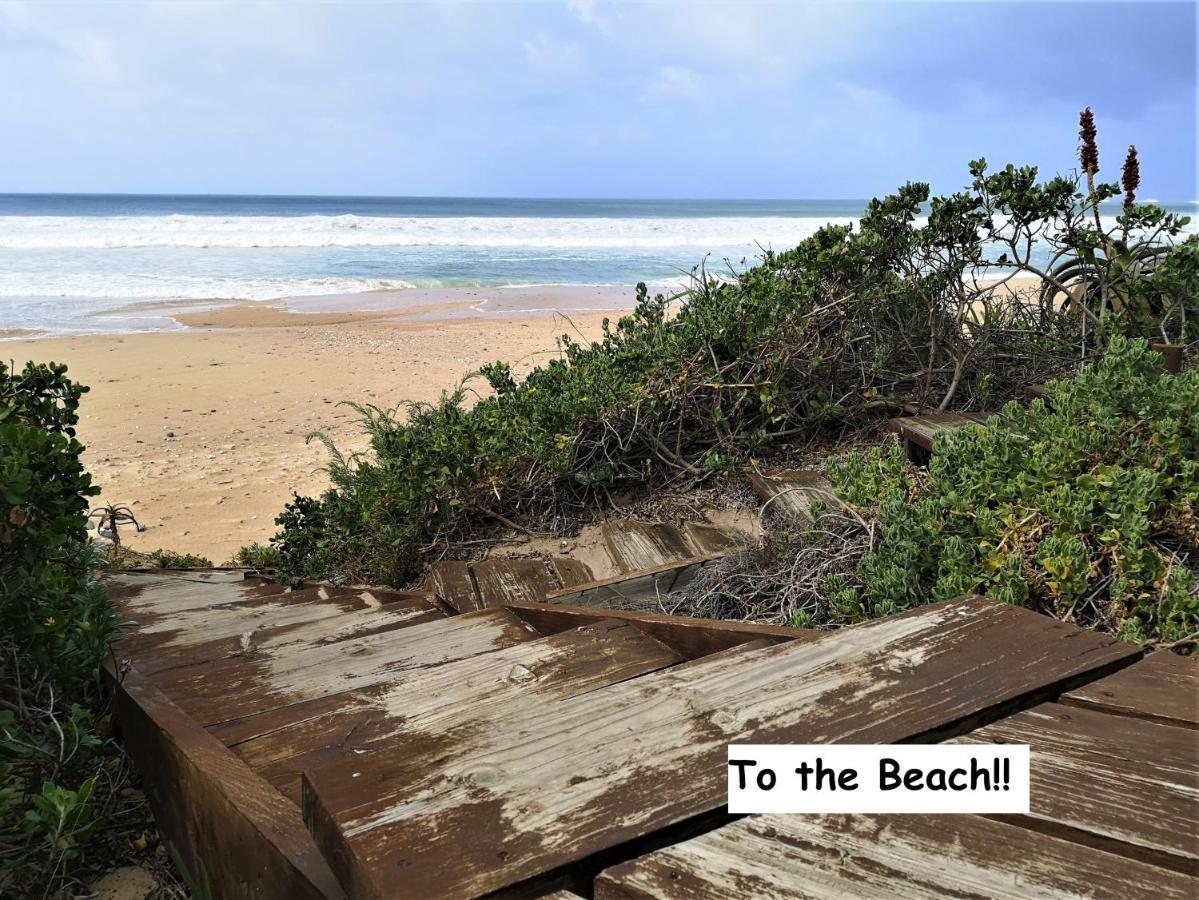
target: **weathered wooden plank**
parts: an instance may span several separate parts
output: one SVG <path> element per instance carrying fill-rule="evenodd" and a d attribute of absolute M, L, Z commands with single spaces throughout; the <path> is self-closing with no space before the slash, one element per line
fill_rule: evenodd
<path fill-rule="evenodd" d="M 745 545 L 737 536 L 715 525 L 690 521 L 684 521 L 683 526 L 684 533 L 691 545 L 695 547 L 698 553 L 702 555 L 726 554 L 742 549 Z"/>
<path fill-rule="evenodd" d="M 697 659 L 753 640 L 766 639 L 772 643 L 814 640 L 820 632 L 787 627 L 676 616 L 659 613 L 598 607 L 562 606 L 555 604 L 512 604 L 507 608 L 544 635 L 611 619 L 633 623 L 641 630 L 673 649 L 686 659 Z"/>
<path fill-rule="evenodd" d="M 706 567 L 724 557 L 727 553 L 723 552 L 662 565 L 630 575 L 624 574 L 548 594 L 546 600 L 554 604 L 577 605 L 635 610 L 659 608 L 663 598 L 672 591 L 681 590 Z"/>
<path fill-rule="evenodd" d="M 397 678 L 403 672 L 424 669 L 540 637 L 535 630 L 509 611 L 493 609 L 355 638 L 351 645 L 344 642 L 298 646 L 293 643 L 260 647 L 252 657 L 221 660 L 170 670 L 151 676 L 153 682 L 201 724 L 208 726 L 308 700 L 360 688 Z"/>
<path fill-rule="evenodd" d="M 430 565 L 428 584 L 437 597 L 454 609 L 461 613 L 471 612 L 483 608 L 471 575 L 469 564 L 465 561 L 443 560 Z"/>
<path fill-rule="evenodd" d="M 207 572 L 192 575 L 185 573 L 174 573 L 167 575 L 122 572 L 106 577 L 110 597 L 120 604 L 126 616 L 139 622 L 153 615 L 166 615 L 186 609 L 201 608 L 253 600 L 282 594 L 284 589 L 281 585 L 242 577 L 241 573 Z"/>
<path fill-rule="evenodd" d="M 372 755 L 360 765 L 353 761 L 304 773 L 304 816 L 343 884 L 356 897 L 480 894 L 510 885 L 639 836 L 720 807 L 725 803 L 725 755 L 728 742 L 873 743 L 937 737 L 1013 704 L 1133 659 L 1140 652 L 1113 640 L 1025 610 L 976 598 L 962 598 L 854 628 L 645 676 L 515 716 L 444 756 L 417 740 Z"/>
<path fill-rule="evenodd" d="M 309 591 L 280 596 L 289 602 L 258 601 L 205 610 L 187 610 L 174 617 L 160 630 L 161 621 L 131 634 L 119 645 L 119 653 L 133 658 L 144 675 L 226 658 L 251 656 L 263 652 L 277 652 L 286 647 L 316 646 L 446 618 L 444 613 L 421 600 L 380 604 L 372 598 L 353 594 L 330 597 L 313 596 L 306 602 L 295 601 Z"/>
<path fill-rule="evenodd" d="M 757 496 L 762 499 L 765 509 L 775 514 L 805 521 L 811 521 L 813 506 L 818 502 L 833 508 L 843 506 L 836 496 L 832 485 L 823 474 L 814 470 L 803 469 L 782 471 L 770 474 L 751 473 L 749 477 L 751 486 Z"/>
<path fill-rule="evenodd" d="M 542 559 L 528 558 L 524 559 L 493 559 L 476 562 L 471 565 L 480 602 L 484 608 L 496 607 L 515 602 L 534 602 L 543 601 L 548 593 L 558 589 Z"/>
<path fill-rule="evenodd" d="M 937 434 L 965 426 L 983 423 L 987 420 L 989 414 L 948 412 L 928 412 L 922 414 L 896 418 L 889 421 L 888 427 L 898 433 L 903 442 L 909 460 L 918 465 L 927 465 L 932 452 L 934 440 Z"/>
<path fill-rule="evenodd" d="M 1166 651 L 1160 651 L 1147 655 L 1143 660 L 1108 677 L 1082 686 L 1062 696 L 1059 702 L 1192 728 L 1199 726 L 1199 658 L 1182 656 Z"/>
<path fill-rule="evenodd" d="M 179 850 L 191 873 L 207 872 L 217 898 L 341 898 L 345 896 L 304 826 L 299 810 L 134 670 L 125 672 L 115 690 L 115 719 L 140 775 L 157 824 L 164 837 Z"/>
<path fill-rule="evenodd" d="M 606 546 L 616 565 L 626 573 L 649 569 L 701 555 L 697 549 L 691 546 L 681 531 L 673 525 L 662 523 L 647 523 L 629 519 L 619 520 L 609 520 L 604 523 L 602 531 Z"/>
<path fill-rule="evenodd" d="M 588 565 L 582 561 L 566 557 L 551 557 L 550 564 L 559 582 L 560 589 L 568 589 L 594 581 L 594 574 Z"/>
<path fill-rule="evenodd" d="M 943 898 L 1090 898 L 1094 900 L 1125 900 L 1136 897 L 1189 898 L 1199 886 L 1192 878 L 979 816 L 828 816 L 764 815 L 747 818 L 692 839 L 606 870 L 595 881 L 596 900 L 631 900 L 635 898 L 683 898 L 698 900 L 739 900 L 744 897 L 803 898 L 873 898 L 877 900 L 939 900 Z"/>
<path fill-rule="evenodd" d="M 580 694 L 677 663 L 682 657 L 629 623 L 608 620 L 404 676 L 383 685 L 292 707 L 298 715 L 293 724 L 273 729 L 259 737 L 236 745 L 235 749 L 250 766 L 288 796 L 298 800 L 302 770 L 345 760 L 362 759 L 366 754 L 416 738 L 438 743 L 451 752 L 456 744 L 467 742 L 481 729 L 494 727 L 520 710 Z"/>
<path fill-rule="evenodd" d="M 1093 834 L 1096 844 L 1117 854 L 1182 869 L 1194 867 L 1199 858 L 1199 743 L 1194 730 L 1048 702 L 975 731 L 957 740 L 963 743 L 1028 743 L 1031 748 L 1031 818 L 1044 830 L 1085 841 Z"/>

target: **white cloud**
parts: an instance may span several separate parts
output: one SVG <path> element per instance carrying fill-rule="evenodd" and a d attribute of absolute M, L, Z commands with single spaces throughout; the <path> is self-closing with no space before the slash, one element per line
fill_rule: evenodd
<path fill-rule="evenodd" d="M 656 75 L 643 92 L 643 99 L 649 101 L 660 101 L 695 100 L 703 94 L 700 77 L 693 71 L 682 66 L 663 66 L 658 69 Z"/>
<path fill-rule="evenodd" d="M 582 47 L 573 42 L 561 40 L 543 30 L 537 32 L 532 38 L 523 42 L 525 56 L 530 65 L 539 69 L 560 74 L 578 71 L 582 67 L 583 59 Z"/>

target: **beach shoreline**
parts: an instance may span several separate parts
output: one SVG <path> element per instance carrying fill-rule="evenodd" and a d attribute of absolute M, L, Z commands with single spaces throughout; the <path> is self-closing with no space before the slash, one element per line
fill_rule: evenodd
<path fill-rule="evenodd" d="M 458 293 L 481 289 L 441 289 L 403 297 L 350 295 L 277 302 L 238 303 L 172 314 L 181 326 L 172 330 L 10 338 L 1 345 L 4 357 L 21 367 L 25 360 L 66 363 L 71 377 L 91 388 L 81 401 L 78 437 L 86 447 L 82 460 L 102 492 L 91 505 L 128 504 L 146 530 L 121 532 L 123 544 L 142 552 L 162 549 L 202 554 L 217 564 L 228 561 L 240 546 L 271 537 L 274 519 L 294 492 L 313 496 L 328 487 L 326 447 L 307 436 L 320 431 L 345 452 L 363 451 L 368 443 L 347 400 L 391 409 L 410 401 L 431 402 L 486 362 L 509 360 L 520 375 L 554 357 L 561 334 L 585 342 L 601 336 L 603 320 L 633 307 L 633 288 L 556 288 L 504 289 L 504 302 L 485 314 L 474 307 L 478 299 Z M 603 303 L 613 309 L 578 308 Z"/>

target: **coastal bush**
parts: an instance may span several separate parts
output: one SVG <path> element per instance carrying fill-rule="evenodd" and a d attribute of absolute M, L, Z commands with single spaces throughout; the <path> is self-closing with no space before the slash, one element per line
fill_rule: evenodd
<path fill-rule="evenodd" d="M 97 758 L 104 741 L 97 734 L 98 671 L 119 626 L 118 612 L 92 574 L 98 560 L 86 536 L 88 498 L 98 492 L 79 461 L 82 447 L 75 437 L 79 399 L 87 389 L 67 379 L 65 366 L 28 364 L 19 373 L 0 363 L 0 620 L 4 625 L 0 637 L 0 896 L 30 896 L 59 886 L 82 854 L 97 825 L 97 779 L 109 771 Z"/>
<path fill-rule="evenodd" d="M 274 569 L 279 563 L 279 552 L 273 545 L 255 542 L 239 548 L 232 561 L 233 565 L 261 569 Z"/>
<path fill-rule="evenodd" d="M 1144 341 L 1115 336 L 1107 355 L 1072 378 L 1048 383 L 1048 402 L 1034 401 L 1027 409 L 1013 402 L 986 423 L 939 434 L 927 474 L 913 468 L 899 450 L 852 454 L 831 461 L 828 474 L 842 499 L 869 508 L 880 538 L 878 547 L 863 557 L 856 577 L 864 614 L 871 617 L 969 593 L 980 593 L 1078 623 L 1110 631 L 1129 641 L 1169 644 L 1195 638 L 1199 620 L 1199 371 L 1170 375 L 1160 373 L 1161 358 Z M 830 618 L 844 622 L 831 601 Z"/>
<path fill-rule="evenodd" d="M 163 549 L 159 549 L 148 554 L 147 558 L 151 567 L 173 569 L 210 568 L 214 565 L 211 560 L 201 555 L 189 553 L 184 553 Z"/>
<path fill-rule="evenodd" d="M 355 406 L 370 437 L 370 453 L 344 458 L 330 443 L 332 488 L 318 498 L 296 496 L 276 521 L 280 576 L 287 580 L 328 578 L 401 584 L 416 575 L 423 557 L 495 529 L 568 528 L 587 506 L 607 503 L 615 492 L 669 482 L 692 486 L 788 440 L 828 427 L 858 424 L 910 404 L 940 408 L 988 408 L 1018 395 L 1025 384 L 1069 369 L 1128 325 L 1129 317 L 1105 316 L 1103 329 L 1091 326 L 1091 306 L 1064 302 L 1059 295 L 1096 282 L 1102 295 L 1179 293 L 1183 321 L 1199 321 L 1195 302 L 1196 244 L 1176 241 L 1187 220 L 1132 203 L 1115 221 L 1127 245 L 1153 249 L 1154 265 L 1117 271 L 1116 265 L 1061 271 L 1071 259 L 1094 260 L 1096 236 L 1087 225 L 1110 190 L 1061 176 L 1039 184 L 1035 167 L 990 170 L 979 159 L 971 164 L 972 187 L 951 196 L 930 198 L 928 185 L 912 184 L 868 205 L 858 227 L 827 226 L 792 250 L 765 253 L 760 264 L 718 279 L 697 267 L 691 288 L 676 297 L 652 296 L 639 284 L 633 313 L 605 326 L 600 340 L 585 345 L 563 336 L 560 356 L 518 381 L 508 363 L 486 365 L 434 404 L 409 404 L 399 410 Z M 1031 248 L 1052 246 L 1060 291 L 1016 290 L 1014 274 L 1050 277 Z"/>

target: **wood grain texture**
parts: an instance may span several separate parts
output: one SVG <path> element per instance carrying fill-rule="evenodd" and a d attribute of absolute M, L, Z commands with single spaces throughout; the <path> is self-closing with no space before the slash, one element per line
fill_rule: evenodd
<path fill-rule="evenodd" d="M 922 414 L 895 418 L 889 421 L 888 426 L 891 430 L 897 432 L 903 440 L 913 443 L 927 451 L 932 451 L 934 438 L 939 433 L 970 425 L 985 423 L 990 414 L 969 412 L 965 413 L 953 412 L 928 412 Z"/>
<path fill-rule="evenodd" d="M 380 629 L 445 617 L 422 599 L 383 604 L 367 593 L 315 588 L 230 604 L 181 610 L 167 614 L 146 617 L 135 630 L 126 632 L 115 645 L 117 656 L 132 658 L 142 674 L 252 652 L 260 643 L 283 639 L 284 634 L 294 641 L 323 640 L 332 641 L 362 633 L 365 622 L 376 621 Z"/>
<path fill-rule="evenodd" d="M 376 897 L 480 894 L 510 885 L 604 849 L 723 806 L 726 791 L 725 756 L 728 742 L 883 743 L 927 736 L 1034 693 L 1060 689 L 1064 681 L 1134 658 L 1139 650 L 1028 611 L 975 598 L 963 598 L 800 642 L 786 643 L 645 676 L 512 717 L 445 755 L 417 740 L 373 755 L 362 764 L 340 764 L 305 773 L 303 800 L 305 819 L 344 886 L 355 896 Z"/>
<path fill-rule="evenodd" d="M 139 625 L 157 616 L 168 615 L 184 610 L 206 608 L 284 594 L 284 588 L 280 585 L 242 577 L 240 572 L 161 573 L 120 573 L 109 574 L 105 579 L 110 598 L 119 604 L 126 617 Z"/>
<path fill-rule="evenodd" d="M 569 589 L 578 585 L 586 584 L 595 580 L 593 572 L 585 562 L 567 557 L 551 557 L 550 563 L 559 583 L 556 590 Z"/>
<path fill-rule="evenodd" d="M 767 511 L 774 514 L 806 521 L 811 521 L 813 505 L 819 502 L 834 509 L 843 506 L 836 496 L 832 485 L 823 474 L 809 469 L 787 470 L 770 474 L 752 473 L 749 477 L 751 486 L 755 493 L 762 501 Z"/>
<path fill-rule="evenodd" d="M 468 563 L 463 561 L 444 560 L 430 565 L 427 587 L 441 600 L 460 613 L 465 613 L 481 609 L 482 605 L 473 581 Z"/>
<path fill-rule="evenodd" d="M 572 606 L 552 604 L 512 604 L 507 608 L 543 634 L 550 634 L 587 624 L 613 619 L 634 623 L 638 628 L 674 650 L 686 659 L 695 659 L 754 640 L 765 639 L 773 643 L 788 641 L 810 641 L 818 639 L 822 632 L 788 627 L 739 622 L 728 622 L 668 615 L 661 613 L 598 607 Z"/>
<path fill-rule="evenodd" d="M 647 523 L 629 519 L 605 521 L 602 530 L 605 544 L 617 567 L 626 573 L 649 569 L 701 555 L 701 551 L 691 545 L 686 536 L 675 526 L 663 523 Z"/>
<path fill-rule="evenodd" d="M 393 680 L 406 671 L 420 670 L 537 638 L 539 634 L 514 614 L 498 608 L 356 637 L 352 642 L 325 643 L 318 640 L 303 645 L 290 641 L 257 646 L 252 655 L 209 662 L 160 672 L 150 679 L 202 725 L 209 726 L 297 703 Z"/>
<path fill-rule="evenodd" d="M 1166 651 L 1157 651 L 1147 656 L 1141 661 L 1108 677 L 1080 687 L 1064 695 L 1059 702 L 1191 728 L 1199 727 L 1199 658 L 1182 656 Z"/>
<path fill-rule="evenodd" d="M 960 743 L 1017 743 L 1031 746 L 1031 816 L 1042 829 L 1086 841 L 1092 834 L 1095 844 L 1122 855 L 1193 871 L 1199 861 L 1199 738 L 1194 730 L 1048 702 L 995 723 L 958 739 Z"/>
<path fill-rule="evenodd" d="M 302 770 L 349 760 L 361 760 L 374 751 L 416 740 L 426 744 L 440 743 L 450 750 L 459 743 L 469 743 L 481 729 L 500 727 L 507 718 L 527 709 L 580 694 L 681 662 L 681 656 L 626 622 L 605 621 L 413 673 L 373 688 L 292 707 L 296 720 L 234 747 L 250 766 L 288 796 L 298 800 Z"/>
<path fill-rule="evenodd" d="M 633 574 L 624 574 L 548 594 L 545 600 L 555 604 L 634 610 L 660 609 L 660 601 L 672 591 L 681 590 L 707 567 L 727 555 L 727 550 L 678 562 L 672 562 Z"/>
<path fill-rule="evenodd" d="M 741 535 L 732 533 L 714 525 L 689 521 L 685 521 L 682 527 L 688 541 L 696 550 L 698 554 L 705 555 L 728 554 L 744 548 L 746 544 Z"/>
<path fill-rule="evenodd" d="M 1140 897 L 1183 898 L 1195 897 L 1196 881 L 1185 876 L 979 816 L 834 816 L 765 815 L 746 818 L 693 839 L 606 870 L 595 881 L 596 900 L 643 898 L 726 900 L 757 897 L 803 900 L 846 898 L 917 900 L 1009 898 L 1090 898 L 1094 900 L 1127 900 Z"/>
<path fill-rule="evenodd" d="M 470 564 L 474 574 L 476 588 L 481 605 L 485 608 L 497 607 L 516 602 L 534 602 L 543 601 L 548 593 L 557 589 L 557 585 L 551 576 L 546 564 L 540 559 L 531 558 L 527 559 L 493 559 L 475 562 Z"/>
<path fill-rule="evenodd" d="M 133 669 L 125 672 L 119 684 L 114 683 L 114 714 L 125 744 L 139 772 L 158 827 L 165 838 L 178 849 L 191 872 L 207 871 L 217 898 L 271 900 L 278 898 L 342 898 L 344 894 L 305 828 L 298 808 L 276 791 Z"/>

